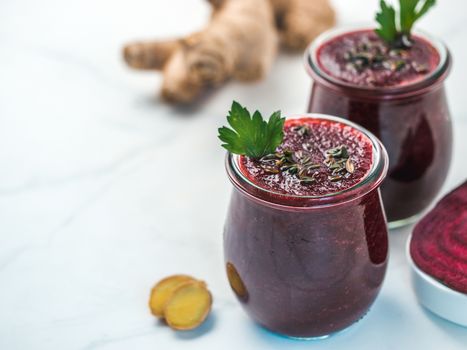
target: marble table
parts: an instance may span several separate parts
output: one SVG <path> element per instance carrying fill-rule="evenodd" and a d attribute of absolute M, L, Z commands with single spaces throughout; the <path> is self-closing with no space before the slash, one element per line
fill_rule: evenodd
<path fill-rule="evenodd" d="M 349 331 L 320 342 L 291 341 L 271 334 L 254 325 L 243 312 L 230 291 L 223 268 L 222 229 L 231 187 L 224 173 L 223 152 L 216 137 L 216 128 L 224 122 L 226 111 L 233 99 L 268 112 L 280 108 L 285 114 L 305 110 L 310 83 L 303 69 L 300 56 L 281 54 L 267 79 L 257 84 L 230 83 L 194 109 L 173 108 L 161 102 L 156 94 L 161 79 L 157 74 L 132 72 L 121 62 L 120 51 L 123 42 L 136 38 L 182 35 L 200 27 L 208 15 L 208 6 L 201 0 L 137 0 L 129 1 L 89 0 L 5 0 L 0 3 L 0 231 L 0 350 L 180 349 L 397 349 L 467 349 L 467 330 L 436 317 L 418 305 L 409 282 L 409 270 L 404 254 L 404 246 L 411 227 L 390 233 L 391 255 L 388 273 L 382 292 L 368 315 Z M 467 6 L 464 0 L 443 1 L 419 26 L 437 34 L 447 42 L 455 57 L 455 66 L 447 85 L 455 126 L 455 149 L 452 169 L 442 192 L 448 191 L 467 177 L 467 111 L 465 96 L 467 72 Z M 215 298 L 212 315 L 199 330 L 177 334 L 153 319 L 146 306 L 149 288 L 161 277 L 176 272 L 190 273 L 207 281 Z M 372 18 L 378 0 L 334 1 L 339 13 L 340 24 L 362 23 Z"/>

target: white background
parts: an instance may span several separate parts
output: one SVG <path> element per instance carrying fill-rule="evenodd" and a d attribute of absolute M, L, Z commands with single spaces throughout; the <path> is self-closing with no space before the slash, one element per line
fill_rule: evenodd
<path fill-rule="evenodd" d="M 303 69 L 300 55 L 280 55 L 269 78 L 257 84 L 246 85 L 230 83 L 194 109 L 177 109 L 161 103 L 156 94 L 160 81 L 159 74 L 134 72 L 126 68 L 120 57 L 120 48 L 127 40 L 181 35 L 202 27 L 210 10 L 203 0 L 72 0 L 1 0 L 0 5 L 0 350 L 68 350 L 113 349 L 163 350 L 178 349 L 310 349 L 467 349 L 467 330 L 432 315 L 418 306 L 410 285 L 404 245 L 411 227 L 390 233 L 391 253 L 389 269 L 382 292 L 367 317 L 350 330 L 327 340 L 313 343 L 292 341 L 275 336 L 254 325 L 242 311 L 229 289 L 223 269 L 222 231 L 230 190 L 223 166 L 223 152 L 216 137 L 216 128 L 222 124 L 232 99 L 267 113 L 280 108 L 286 114 L 304 112 L 311 84 Z M 466 102 L 467 54 L 467 6 L 465 0 L 443 0 L 419 25 L 445 40 L 453 52 L 455 65 L 447 84 L 455 126 L 455 155 L 444 193 L 467 177 L 467 106 Z M 149 290 L 156 280 L 175 272 L 189 273 L 206 280 L 215 298 L 212 316 L 198 331 L 177 334 L 150 317 L 146 304 Z M 376 10 L 377 0 L 335 0 L 341 24 L 370 22 Z"/>

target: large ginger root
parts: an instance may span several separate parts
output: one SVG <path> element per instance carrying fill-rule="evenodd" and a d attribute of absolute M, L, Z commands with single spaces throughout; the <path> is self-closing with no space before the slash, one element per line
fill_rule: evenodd
<path fill-rule="evenodd" d="M 303 50 L 317 36 L 322 32 L 334 26 L 336 18 L 334 10 L 328 0 L 270 0 L 274 9 L 277 26 L 281 36 L 281 43 L 287 48 L 293 50 Z"/>
<path fill-rule="evenodd" d="M 167 100 L 173 102 L 188 103 L 194 101 L 207 87 L 216 87 L 231 78 L 243 81 L 252 81 L 262 79 L 269 70 L 276 55 L 280 35 L 284 46 L 294 49 L 302 49 L 318 34 L 334 24 L 334 13 L 327 0 L 208 0 L 214 8 L 210 23 L 205 29 L 186 38 L 169 41 L 139 42 L 127 45 L 124 49 L 124 57 L 129 66 L 139 69 L 163 70 L 162 96 Z"/>
<path fill-rule="evenodd" d="M 242 80 L 254 80 L 262 78 L 269 70 L 276 55 L 278 38 L 275 30 L 274 19 L 268 0 L 210 0 L 214 8 L 213 14 L 209 24 L 204 30 L 187 38 L 169 42 L 135 43 L 127 46 L 124 50 L 124 56 L 127 63 L 134 68 L 155 69 L 163 69 L 164 78 L 162 88 L 162 94 L 167 100 L 177 102 L 191 102 L 202 93 L 204 88 L 218 85 L 230 78 Z"/>

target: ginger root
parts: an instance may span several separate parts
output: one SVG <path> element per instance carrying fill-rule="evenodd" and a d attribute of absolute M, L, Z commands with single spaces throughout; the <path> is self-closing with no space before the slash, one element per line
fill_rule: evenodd
<path fill-rule="evenodd" d="M 211 293 L 206 289 L 206 285 L 202 282 L 197 281 L 193 282 L 188 282 L 182 285 L 175 291 L 170 299 L 167 303 L 164 309 L 165 320 L 172 329 L 179 330 L 190 330 L 196 328 L 204 322 L 210 312 L 212 303 L 212 298 Z"/>
<path fill-rule="evenodd" d="M 172 329 L 179 330 L 188 330 L 193 329 L 202 324 L 210 312 L 212 303 L 212 298 L 211 294 L 208 290 L 205 282 L 186 275 L 172 275 L 160 281 L 152 288 L 149 303 L 150 310 L 153 315 L 160 318 L 164 318 L 166 322 Z"/>
<path fill-rule="evenodd" d="M 322 32 L 334 26 L 336 19 L 335 13 L 329 1 L 330 0 L 270 0 L 273 6 L 277 25 L 283 46 L 291 50 L 304 50 L 309 43 Z"/>
<path fill-rule="evenodd" d="M 195 279 L 189 276 L 185 275 L 175 275 L 165 278 L 156 284 L 151 291 L 150 299 L 149 304 L 150 309 L 153 315 L 157 317 L 164 317 L 164 308 L 167 302 L 172 296 L 175 290 L 182 285 L 186 283 L 195 281 Z"/>
<path fill-rule="evenodd" d="M 292 49 L 302 49 L 318 34 L 334 24 L 334 13 L 327 0 L 209 0 L 214 10 L 209 24 L 203 30 L 188 37 L 174 40 L 130 43 L 123 50 L 124 59 L 131 68 L 161 70 L 163 74 L 162 95 L 167 101 L 177 103 L 190 103 L 199 97 L 206 89 L 219 86 L 227 80 L 232 78 L 242 81 L 252 81 L 261 79 L 268 73 L 276 56 L 280 36 L 283 46 Z"/>

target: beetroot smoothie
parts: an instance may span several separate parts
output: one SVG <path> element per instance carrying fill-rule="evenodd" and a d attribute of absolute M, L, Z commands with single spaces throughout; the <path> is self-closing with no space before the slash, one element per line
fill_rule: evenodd
<path fill-rule="evenodd" d="M 410 245 L 410 254 L 417 267 L 450 288 L 467 295 L 467 181 L 461 185 L 443 198 L 430 213 L 427 214 L 414 228 Z"/>
<path fill-rule="evenodd" d="M 287 151 L 291 154 L 291 158 L 306 158 L 309 164 L 316 165 L 310 170 L 315 180 L 311 184 L 303 181 L 292 172 L 278 172 L 272 171 L 262 164 L 262 160 L 256 160 L 243 156 L 240 160 L 242 172 L 253 182 L 266 189 L 284 194 L 290 194 L 298 196 L 322 196 L 341 191 L 358 184 L 371 168 L 372 162 L 372 148 L 370 140 L 362 134 L 356 131 L 350 126 L 332 121 L 307 118 L 288 119 L 284 127 L 284 140 L 281 146 L 277 149 L 277 153 L 282 154 Z M 341 146 L 345 147 L 351 161 L 354 165 L 354 170 L 350 176 L 344 176 L 338 181 L 329 181 L 328 178 L 332 177 L 332 170 L 324 164 L 326 152 L 330 149 L 335 149 Z"/>
<path fill-rule="evenodd" d="M 451 65 L 450 55 L 444 45 L 423 35 L 414 35 L 411 48 L 404 49 L 391 49 L 371 30 L 355 30 L 353 31 L 333 31 L 323 34 L 312 46 L 306 56 L 307 68 L 314 82 L 308 111 L 336 115 L 346 118 L 367 128 L 380 139 L 386 147 L 389 155 L 389 173 L 381 189 L 388 220 L 397 226 L 405 223 L 428 207 L 439 191 L 447 175 L 451 159 L 452 133 L 450 117 L 443 84 Z"/>
<path fill-rule="evenodd" d="M 319 48 L 317 53 L 318 63 L 325 72 L 334 78 L 354 85 L 368 87 L 381 87 L 402 86 L 419 82 L 428 74 L 434 71 L 440 62 L 440 56 L 434 47 L 428 42 L 420 37 L 414 37 L 411 49 L 391 49 L 378 37 L 374 31 L 363 30 L 343 34 L 334 38 Z"/>
<path fill-rule="evenodd" d="M 227 170 L 234 187 L 224 232 L 224 247 L 228 278 L 232 288 L 246 311 L 255 321 L 274 332 L 292 337 L 307 338 L 325 336 L 348 327 L 364 316 L 378 294 L 385 274 L 388 254 L 387 228 L 378 188 L 387 171 L 387 156 L 379 141 L 373 135 L 351 123 L 338 118 L 316 115 L 286 120 L 284 128 L 285 137 L 275 154 L 256 159 L 228 154 Z"/>

